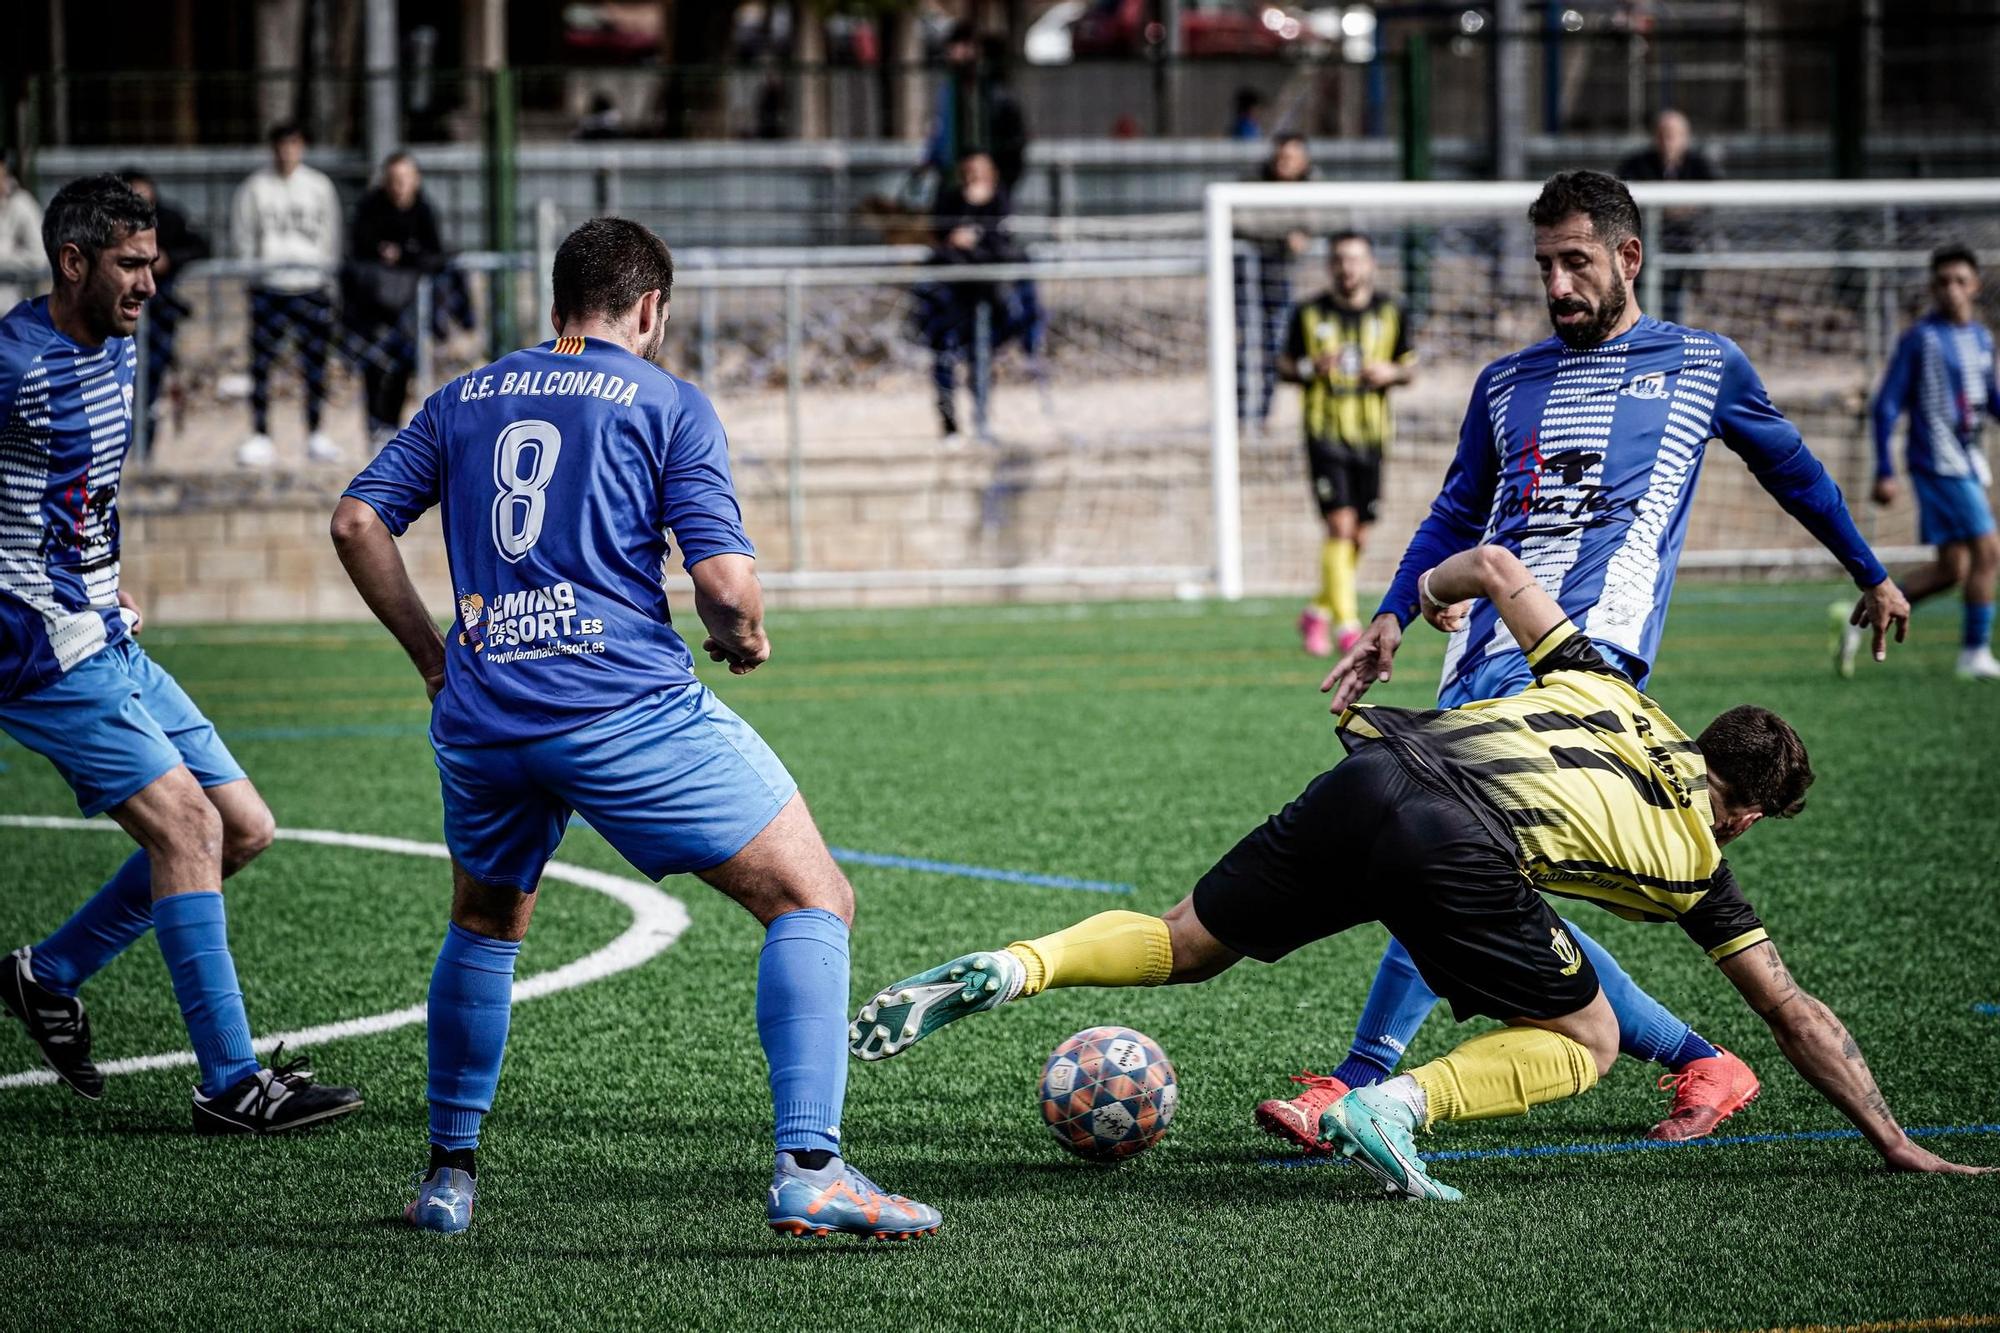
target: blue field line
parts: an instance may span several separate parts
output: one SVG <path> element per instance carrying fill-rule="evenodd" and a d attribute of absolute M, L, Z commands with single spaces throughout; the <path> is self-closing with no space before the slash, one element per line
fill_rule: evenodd
<path fill-rule="evenodd" d="M 918 871 L 1024 885 L 1122 895 L 1136 892 L 1134 885 L 1026 872 L 832 847 L 828 849 L 837 862 L 878 867 Z"/>
<path fill-rule="evenodd" d="M 2000 1003 L 1982 1002 L 1977 1002 L 1972 1005 L 1974 1012 L 1986 1016 L 1993 1016 L 2000 1017 Z"/>
<path fill-rule="evenodd" d="M 1644 1139 L 1592 1144 L 1561 1144 L 1470 1150 L 1451 1150 L 1419 1154 L 1426 1162 L 1457 1162 L 1579 1156 L 1595 1156 L 1688 1149 L 1754 1146 L 1781 1143 L 1808 1143 L 1857 1140 L 1863 1137 L 1857 1129 L 1845 1129 L 1742 1135 L 1677 1142 L 1666 1142 Z M 2000 1123 L 1978 1123 L 1965 1125 L 1910 1128 L 1905 1131 L 1911 1138 L 2000 1135 Z M 1335 1155 L 1261 1159 L 1260 1165 L 1288 1168 L 1318 1166 L 1345 1162 Z"/>

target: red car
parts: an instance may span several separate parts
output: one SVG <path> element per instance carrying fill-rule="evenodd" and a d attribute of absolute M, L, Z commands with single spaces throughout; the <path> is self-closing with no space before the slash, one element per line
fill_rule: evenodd
<path fill-rule="evenodd" d="M 1294 16 L 1278 6 L 1251 0 L 1183 0 L 1181 11 L 1181 52 L 1185 57 L 1242 56 L 1268 56 L 1280 54 L 1304 35 L 1304 25 Z M 1165 37 L 1155 0 L 1093 0 L 1088 10 L 1070 29 L 1073 52 L 1078 58 L 1143 56 L 1163 48 Z"/>

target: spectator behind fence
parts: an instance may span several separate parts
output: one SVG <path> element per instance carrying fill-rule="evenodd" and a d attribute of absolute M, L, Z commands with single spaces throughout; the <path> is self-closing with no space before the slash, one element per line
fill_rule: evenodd
<path fill-rule="evenodd" d="M 1232 139 L 1247 141 L 1261 140 L 1265 136 L 1264 117 L 1266 102 L 1262 94 L 1253 88 L 1241 87 L 1233 95 L 1233 116 L 1226 136 Z"/>
<path fill-rule="evenodd" d="M 1693 144 L 1690 120 L 1681 112 L 1671 108 L 1660 111 L 1652 124 L 1653 146 L 1630 154 L 1620 164 L 1618 176 L 1628 182 L 1718 181 L 1723 175 L 1710 157 Z M 1662 253 L 1648 258 L 1660 263 L 1661 318 L 1670 323 L 1682 322 L 1689 271 L 1663 262 L 1667 256 L 1689 255 L 1701 248 L 1702 234 L 1697 211 L 1689 209 L 1666 209 L 1660 215 L 1659 246 Z"/>
<path fill-rule="evenodd" d="M 121 172 L 119 179 L 155 209 L 157 257 L 152 268 L 157 294 L 147 303 L 145 316 L 146 396 L 143 408 L 151 413 L 175 361 L 177 328 L 191 309 L 175 290 L 187 264 L 210 256 L 211 250 L 208 240 L 192 229 L 185 213 L 160 199 L 154 179 L 141 168 L 129 168 Z"/>
<path fill-rule="evenodd" d="M 272 363 L 287 340 L 295 342 L 306 389 L 307 456 L 314 462 L 337 462 L 341 452 L 321 428 L 328 349 L 334 326 L 333 277 L 341 258 L 341 208 L 335 188 L 327 176 L 303 162 L 307 139 L 297 125 L 279 124 L 269 134 L 273 165 L 253 173 L 237 190 L 233 210 L 233 239 L 236 256 L 262 266 L 250 282 L 250 324 L 253 433 L 238 450 L 239 465 L 269 467 L 276 455 L 269 433 L 269 380 Z"/>
<path fill-rule="evenodd" d="M 46 274 L 47 266 L 41 235 L 41 210 L 30 194 L 15 180 L 12 157 L 0 149 L 0 316 L 29 295 L 32 283 L 22 282 L 31 274 Z"/>
<path fill-rule="evenodd" d="M 1011 195 L 1024 170 L 1028 133 L 1021 107 L 1005 83 L 1006 47 L 1002 41 L 988 41 L 982 45 L 972 22 L 959 22 L 951 28 L 945 46 L 946 71 L 939 85 L 930 138 L 927 143 L 923 165 L 938 172 L 946 190 L 957 177 L 959 163 L 970 154 L 981 153 L 991 158 L 1004 192 Z"/>
<path fill-rule="evenodd" d="M 370 443 L 378 447 L 401 427 L 409 388 L 416 366 L 417 308 L 420 285 L 442 269 L 445 258 L 435 211 L 421 189 L 421 173 L 412 155 L 398 151 L 383 162 L 376 185 L 359 201 L 351 233 L 351 258 L 342 271 L 342 306 L 354 353 L 362 367 Z"/>
<path fill-rule="evenodd" d="M 1031 357 L 1038 353 L 1041 321 L 1037 294 L 1031 282 L 974 281 L 928 283 L 916 293 L 921 331 L 933 354 L 933 369 L 942 434 L 949 445 L 961 438 L 956 403 L 957 362 L 966 359 L 976 430 L 985 437 L 992 351 L 1010 340 L 1019 339 Z M 943 266 L 1015 263 L 1027 257 L 1005 227 L 1010 203 L 992 157 L 974 150 L 960 159 L 959 184 L 942 192 L 935 210 L 932 264 Z M 983 345 L 979 337 L 982 317 L 987 331 Z"/>
<path fill-rule="evenodd" d="M 1308 236 L 1294 224 L 1281 222 L 1274 230 L 1258 228 L 1240 236 L 1234 263 L 1238 344 L 1237 359 L 1237 410 L 1239 422 L 1253 422 L 1262 430 L 1271 411 L 1292 301 L 1291 264 L 1308 245 Z M 1273 136 L 1270 156 L 1254 180 L 1296 182 L 1311 178 L 1312 168 L 1307 142 L 1301 134 L 1286 132 Z"/>

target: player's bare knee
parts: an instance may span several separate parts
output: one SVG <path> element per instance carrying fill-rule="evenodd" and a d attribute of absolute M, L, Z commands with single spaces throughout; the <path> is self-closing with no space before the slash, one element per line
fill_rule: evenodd
<path fill-rule="evenodd" d="M 225 875 L 234 874 L 270 847 L 275 837 L 276 825 L 270 810 L 260 799 L 249 808 L 233 811 L 223 821 L 222 863 Z"/>
<path fill-rule="evenodd" d="M 1163 919 L 1168 928 L 1172 955 L 1171 971 L 1167 979 L 1167 984 L 1192 984 L 1210 979 L 1231 967 L 1241 956 L 1217 940 L 1198 919 L 1190 897 L 1183 900 L 1165 914 Z"/>
<path fill-rule="evenodd" d="M 455 866 L 451 921 L 462 929 L 487 938 L 516 942 L 524 938 L 534 905 L 534 894 L 509 885 L 492 884 L 481 881 L 462 868 Z"/>

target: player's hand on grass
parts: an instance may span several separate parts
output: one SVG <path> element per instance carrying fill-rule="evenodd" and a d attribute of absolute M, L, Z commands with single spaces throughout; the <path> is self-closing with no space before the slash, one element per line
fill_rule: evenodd
<path fill-rule="evenodd" d="M 117 604 L 123 613 L 130 613 L 125 616 L 130 634 L 137 635 L 143 630 L 144 619 L 143 614 L 137 602 L 121 588 L 116 594 Z"/>
<path fill-rule="evenodd" d="M 1362 696 L 1372 684 L 1391 679 L 1393 657 L 1402 639 L 1401 627 L 1395 616 L 1385 613 L 1377 618 L 1364 630 L 1352 649 L 1337 662 L 1320 686 L 1321 692 L 1333 692 L 1331 711 L 1336 714 L 1342 713 Z"/>
<path fill-rule="evenodd" d="M 1886 648 L 1889 631 L 1893 624 L 1895 641 L 1900 644 L 1905 640 L 1911 608 L 1907 599 L 1891 579 L 1885 579 L 1863 593 L 1849 619 L 1850 624 L 1860 627 L 1871 627 L 1874 631 L 1872 650 L 1874 659 L 1879 662 L 1886 660 Z"/>
<path fill-rule="evenodd" d="M 1874 503 L 1880 506 L 1887 506 L 1894 503 L 1899 493 L 1899 484 L 1894 476 L 1879 479 L 1874 482 L 1871 493 Z"/>
<path fill-rule="evenodd" d="M 1970 1175 L 1991 1173 L 2000 1168 L 1960 1164 L 1941 1158 L 1905 1138 L 1898 1146 L 1883 1152 L 1885 1164 L 1891 1171 Z"/>
<path fill-rule="evenodd" d="M 746 675 L 769 659 L 770 649 L 768 637 L 759 633 L 754 640 L 743 644 L 726 644 L 713 636 L 704 640 L 703 648 L 713 662 L 727 662 L 732 674 Z"/>

